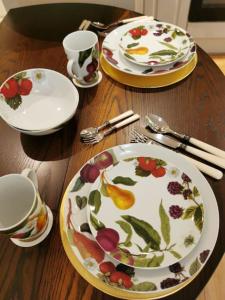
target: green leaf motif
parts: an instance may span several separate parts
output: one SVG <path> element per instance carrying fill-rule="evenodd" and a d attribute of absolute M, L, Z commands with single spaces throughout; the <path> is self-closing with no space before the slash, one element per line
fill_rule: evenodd
<path fill-rule="evenodd" d="M 128 43 L 127 48 L 131 48 L 139 45 L 139 43 L 132 43 L 130 44 L 129 45 Z"/>
<path fill-rule="evenodd" d="M 184 219 L 188 219 L 192 218 L 195 212 L 196 208 L 196 206 L 191 206 L 187 208 L 184 212 L 182 218 L 182 219 L 186 220 Z"/>
<path fill-rule="evenodd" d="M 180 36 L 184 36 L 185 34 L 185 33 L 177 29 L 175 30 L 177 35 Z"/>
<path fill-rule="evenodd" d="M 132 161 L 136 159 L 136 157 L 132 157 L 130 158 L 125 159 L 122 161 L 128 162 Z"/>
<path fill-rule="evenodd" d="M 23 71 L 25 72 L 21 72 L 14 76 L 14 79 L 18 81 L 19 80 L 25 78 L 27 76 L 27 72 Z"/>
<path fill-rule="evenodd" d="M 175 39 L 177 35 L 176 31 L 174 31 L 171 36 L 172 36 L 173 39 Z"/>
<path fill-rule="evenodd" d="M 8 105 L 14 110 L 16 110 L 22 103 L 22 99 L 20 95 L 19 94 L 14 97 L 9 99 L 7 99 L 5 100 Z"/>
<path fill-rule="evenodd" d="M 89 49 L 82 51 L 79 52 L 79 53 L 78 63 L 80 67 L 81 69 L 86 59 L 91 55 L 92 49 L 91 47 L 90 49 Z"/>
<path fill-rule="evenodd" d="M 90 220 L 92 225 L 95 229 L 97 231 L 101 229 L 105 228 L 105 226 L 102 222 L 98 220 L 91 214 L 90 215 Z"/>
<path fill-rule="evenodd" d="M 105 183 L 104 182 L 103 180 L 101 186 L 100 190 L 101 194 L 106 197 L 110 197 L 109 196 L 106 186 L 107 187 Z"/>
<path fill-rule="evenodd" d="M 118 176 L 116 177 L 112 180 L 114 184 L 121 184 L 129 186 L 132 186 L 136 184 L 137 182 L 132 180 L 131 178 L 127 177 Z"/>
<path fill-rule="evenodd" d="M 157 286 L 152 282 L 144 281 L 146 282 L 142 282 L 137 284 L 133 284 L 131 288 L 131 290 L 136 291 L 152 291 L 157 290 Z"/>
<path fill-rule="evenodd" d="M 146 243 L 147 244 L 151 245 L 150 248 L 155 250 L 159 250 L 160 248 L 161 238 L 157 231 L 148 223 L 147 222 L 129 215 L 120 216 L 131 225 L 135 231 Z"/>
<path fill-rule="evenodd" d="M 161 199 L 161 202 L 159 208 L 159 212 L 161 224 L 161 230 L 163 238 L 166 244 L 169 245 L 170 241 L 170 223 L 169 218 L 164 208 Z"/>
<path fill-rule="evenodd" d="M 160 159 L 156 159 L 156 165 L 159 166 L 166 166 L 167 164 L 165 161 Z"/>
<path fill-rule="evenodd" d="M 96 214 L 98 213 L 101 206 L 101 195 L 99 191 L 97 190 L 93 190 L 90 194 L 89 196 L 88 203 L 90 206 L 94 207 L 93 213 L 94 212 Z"/>
<path fill-rule="evenodd" d="M 116 221 L 116 222 L 127 235 L 126 240 L 123 242 L 124 246 L 129 247 L 132 245 L 131 241 L 132 233 L 132 229 L 129 223 L 128 223 L 124 221 L 118 220 L 120 221 Z"/>
<path fill-rule="evenodd" d="M 159 50 L 159 51 L 151 53 L 151 56 L 159 55 L 160 56 L 175 55 L 177 54 L 177 52 L 173 50 Z"/>
<path fill-rule="evenodd" d="M 193 193 L 194 197 L 196 197 L 200 196 L 200 194 L 196 186 L 194 186 L 193 189 Z"/>
<path fill-rule="evenodd" d="M 151 173 L 150 171 L 146 171 L 142 169 L 138 166 L 135 168 L 135 172 L 136 176 L 145 177 L 149 176 Z"/>
<path fill-rule="evenodd" d="M 81 189 L 85 183 L 82 181 L 81 177 L 79 177 L 76 181 L 73 187 L 70 192 L 75 192 Z"/>
<path fill-rule="evenodd" d="M 194 221 L 196 226 L 199 230 L 200 232 L 202 231 L 203 223 L 203 209 L 202 205 L 201 205 L 197 207 L 194 214 Z"/>
<path fill-rule="evenodd" d="M 184 244 L 186 248 L 193 244 L 194 242 L 194 236 L 192 235 L 188 235 L 184 240 Z"/>
<path fill-rule="evenodd" d="M 81 197 L 77 195 L 76 198 L 76 203 L 80 210 L 81 210 L 86 207 L 87 203 L 87 197 L 83 196 L 85 197 Z"/>
<path fill-rule="evenodd" d="M 159 256 L 154 255 L 153 258 L 152 258 L 150 263 L 149 263 L 148 267 L 159 267 L 164 259 L 164 254 L 163 254 Z"/>
<path fill-rule="evenodd" d="M 199 261 L 197 257 L 194 262 L 191 264 L 189 269 L 189 273 L 191 276 L 195 274 L 201 267 L 201 263 Z"/>
<path fill-rule="evenodd" d="M 174 250 L 169 250 L 169 254 L 170 252 L 175 258 L 180 259 L 183 257 L 176 251 Z"/>
<path fill-rule="evenodd" d="M 135 61 L 135 58 L 130 55 L 126 53 L 124 53 L 125 56 L 130 59 Z"/>
<path fill-rule="evenodd" d="M 161 44 L 169 48 L 175 50 L 179 50 L 174 46 L 169 43 L 165 42 L 160 41 L 162 42 L 158 42 Z"/>

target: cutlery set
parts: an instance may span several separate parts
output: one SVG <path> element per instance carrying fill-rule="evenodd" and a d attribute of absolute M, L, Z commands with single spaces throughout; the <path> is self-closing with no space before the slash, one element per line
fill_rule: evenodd
<path fill-rule="evenodd" d="M 189 137 L 183 134 L 178 133 L 171 129 L 164 119 L 154 114 L 145 117 L 146 123 L 146 128 L 135 128 L 131 133 L 131 142 L 142 143 L 147 143 L 151 144 L 154 143 L 161 145 L 177 150 L 183 150 L 221 168 L 225 169 L 225 152 L 219 149 L 192 137 Z M 131 110 L 129 110 L 114 118 L 106 121 L 101 125 L 97 127 L 92 127 L 84 129 L 80 132 L 81 141 L 86 144 L 95 144 L 103 140 L 106 136 L 122 127 L 140 119 L 140 116 Z M 218 180 L 223 177 L 223 173 L 219 170 L 180 153 L 180 155 L 186 158 L 202 172 Z M 188 142 L 198 147 L 196 148 L 185 144 Z M 175 139 L 169 136 L 164 136 L 168 133 L 177 138 Z M 104 131 L 100 131 L 106 127 L 110 127 Z M 176 140 L 178 139 L 184 141 L 182 142 Z M 151 129 L 154 133 L 147 129 Z M 197 148 L 202 149 L 206 151 L 203 151 Z"/>

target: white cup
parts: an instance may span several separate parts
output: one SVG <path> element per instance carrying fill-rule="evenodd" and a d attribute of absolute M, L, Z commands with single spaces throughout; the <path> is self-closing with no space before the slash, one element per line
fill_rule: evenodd
<path fill-rule="evenodd" d="M 40 242 L 47 236 L 46 231 L 50 231 L 52 223 L 52 215 L 50 210 L 41 199 L 38 190 L 37 178 L 35 172 L 30 169 L 26 169 L 20 174 L 11 174 L 0 177 L 0 233 L 8 235 L 15 244 L 26 247 L 32 246 Z"/>
<path fill-rule="evenodd" d="M 98 75 L 99 63 L 99 49 L 98 38 L 96 34 L 90 31 L 85 31 L 79 30 L 81 31 L 76 31 L 69 34 L 64 38 L 63 43 L 64 50 L 66 54 L 68 59 L 67 68 L 68 73 L 71 78 L 75 78 L 78 83 L 82 85 L 90 85 L 98 81 L 99 73 Z"/>

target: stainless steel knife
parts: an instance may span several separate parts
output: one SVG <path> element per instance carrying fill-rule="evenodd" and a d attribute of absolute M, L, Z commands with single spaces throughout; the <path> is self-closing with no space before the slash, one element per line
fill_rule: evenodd
<path fill-rule="evenodd" d="M 147 129 L 142 128 L 138 128 L 137 131 L 155 141 L 162 144 L 174 149 L 182 149 L 211 163 L 225 169 L 225 159 L 218 157 L 214 155 L 198 149 L 187 145 L 167 136 L 165 136 L 162 134 L 158 134 L 149 132 Z"/>

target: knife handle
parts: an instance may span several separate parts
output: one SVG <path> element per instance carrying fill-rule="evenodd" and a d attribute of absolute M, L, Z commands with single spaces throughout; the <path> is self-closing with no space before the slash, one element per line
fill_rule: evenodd
<path fill-rule="evenodd" d="M 180 155 L 189 161 L 194 165 L 202 172 L 212 177 L 213 178 L 218 180 L 222 178 L 223 177 L 223 173 L 219 170 L 217 169 L 200 162 L 187 156 L 183 154 L 179 153 L 179 155 Z"/>
<path fill-rule="evenodd" d="M 181 148 L 190 153 L 199 157 L 220 167 L 225 169 L 225 159 L 218 157 L 212 154 L 208 153 L 204 151 L 202 151 L 196 148 L 182 144 L 181 147 Z"/>
<path fill-rule="evenodd" d="M 224 158 L 225 158 L 225 151 L 224 151 L 220 149 L 210 145 L 206 143 L 192 137 L 190 137 L 189 142 L 194 145 L 202 149 L 219 157 Z"/>

